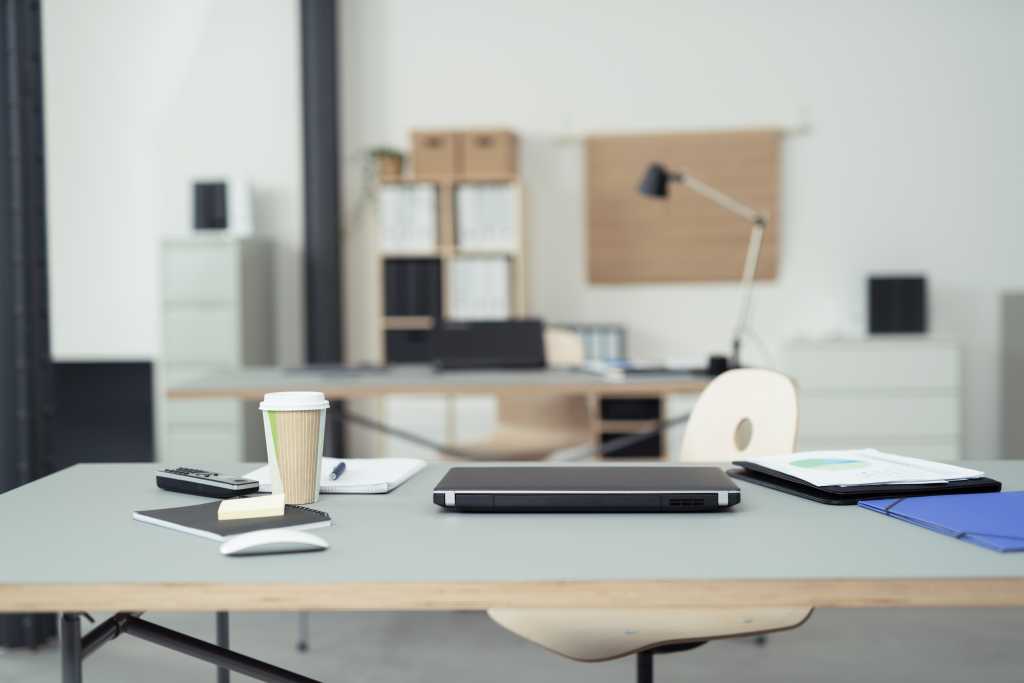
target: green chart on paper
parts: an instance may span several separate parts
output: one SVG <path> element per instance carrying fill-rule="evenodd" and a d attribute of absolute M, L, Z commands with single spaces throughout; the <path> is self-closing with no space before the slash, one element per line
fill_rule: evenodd
<path fill-rule="evenodd" d="M 846 470 L 861 469 L 867 467 L 869 464 L 862 460 L 843 458 L 806 458 L 790 461 L 792 466 L 808 469 L 829 470 Z"/>

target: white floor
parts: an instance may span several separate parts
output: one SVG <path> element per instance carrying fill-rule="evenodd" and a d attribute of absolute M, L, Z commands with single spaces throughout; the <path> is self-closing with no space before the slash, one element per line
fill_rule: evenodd
<path fill-rule="evenodd" d="M 656 660 L 657 681 L 786 683 L 890 681 L 930 683 L 981 681 L 988 683 L 1024 681 L 1024 610 L 870 610 L 819 610 L 802 629 L 770 636 L 764 649 L 747 640 L 712 643 L 691 652 L 661 656 Z M 489 681 L 628 682 L 634 677 L 634 662 L 630 659 L 600 664 L 581 664 L 567 661 L 506 633 L 479 613 L 347 613 L 313 615 L 311 650 L 303 655 L 295 651 L 296 616 L 278 614 L 232 615 L 232 646 L 240 651 L 323 681 L 438 683 Z M 85 661 L 85 682 L 143 681 L 147 683 L 216 681 L 213 667 L 123 635 Z M 0 680 L 4 683 L 38 683 L 60 681 L 59 652 L 54 645 L 35 652 L 11 651 L 0 654 Z M 214 630 L 212 615 L 152 613 L 145 618 L 212 641 Z M 233 674 L 232 681 L 252 680 Z"/>

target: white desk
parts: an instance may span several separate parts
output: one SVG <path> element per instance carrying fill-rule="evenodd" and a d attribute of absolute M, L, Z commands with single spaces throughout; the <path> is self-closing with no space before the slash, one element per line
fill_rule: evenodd
<path fill-rule="evenodd" d="M 1000 554 L 856 507 L 825 506 L 740 481 L 743 502 L 729 512 L 702 514 L 471 514 L 447 512 L 432 504 L 430 493 L 447 466 L 433 464 L 390 495 L 324 495 L 317 506 L 331 513 L 336 525 L 317 531 L 333 546 L 324 553 L 243 558 L 222 557 L 212 541 L 133 521 L 132 510 L 195 503 L 203 499 L 156 489 L 152 464 L 80 465 L 0 495 L 0 518 L 4 526 L 4 554 L 0 569 L 0 612 L 175 611 L 404 610 L 481 610 L 492 607 L 714 607 L 812 605 L 816 607 L 1024 606 L 1024 554 Z M 976 463 L 1011 489 L 1024 488 L 1024 462 L 996 461 Z"/>

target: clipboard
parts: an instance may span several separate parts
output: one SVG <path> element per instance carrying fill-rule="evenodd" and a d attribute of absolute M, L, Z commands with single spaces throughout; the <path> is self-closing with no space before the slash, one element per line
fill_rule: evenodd
<path fill-rule="evenodd" d="M 999 492 L 1003 486 L 1000 481 L 985 477 L 941 483 L 923 484 L 894 484 L 851 486 L 828 486 L 818 487 L 791 476 L 745 461 L 733 461 L 740 468 L 727 471 L 730 477 L 759 485 L 820 503 L 832 505 L 854 505 L 863 500 L 875 500 L 893 498 L 955 494 Z"/>

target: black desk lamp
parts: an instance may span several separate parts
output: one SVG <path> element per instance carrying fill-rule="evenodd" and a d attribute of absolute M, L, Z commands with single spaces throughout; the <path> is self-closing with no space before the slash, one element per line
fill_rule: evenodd
<path fill-rule="evenodd" d="M 663 199 L 668 196 L 668 186 L 670 182 L 678 182 L 717 204 L 749 221 L 753 225 L 744 265 L 742 276 L 744 291 L 738 320 L 734 331 L 732 345 L 732 355 L 728 360 L 713 356 L 709 365 L 710 374 L 718 374 L 728 368 L 740 366 L 740 349 L 742 340 L 746 332 L 755 276 L 767 219 L 755 210 L 707 185 L 687 173 L 670 171 L 660 164 L 656 163 L 650 165 L 639 187 L 639 191 L 646 196 Z"/>

